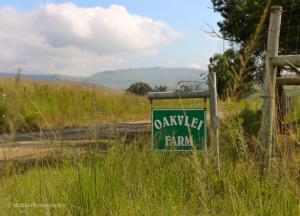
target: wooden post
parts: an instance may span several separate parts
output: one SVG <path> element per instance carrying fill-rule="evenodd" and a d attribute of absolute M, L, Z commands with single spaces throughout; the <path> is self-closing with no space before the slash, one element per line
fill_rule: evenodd
<path fill-rule="evenodd" d="M 218 123 L 217 100 L 217 88 L 216 73 L 214 72 L 210 72 L 209 75 L 210 96 L 210 138 L 211 146 L 216 153 L 217 155 L 217 165 L 218 171 L 220 174 L 220 165 L 219 146 L 219 138 Z"/>
<path fill-rule="evenodd" d="M 216 79 L 216 73 L 214 72 L 210 72 L 209 74 L 209 78 L 210 96 L 210 119 L 211 123 L 210 123 L 212 131 L 215 131 L 217 127 L 217 96 Z"/>
<path fill-rule="evenodd" d="M 264 82 L 263 89 L 264 93 L 264 97 L 262 115 L 262 122 L 260 134 L 260 139 L 263 151 L 263 158 L 268 163 L 272 156 L 273 144 L 275 140 L 276 129 L 275 120 L 276 111 L 275 106 L 275 88 L 276 80 L 277 66 L 272 63 L 271 59 L 278 56 L 279 41 L 281 20 L 282 8 L 281 6 L 271 6 L 271 13 L 269 25 L 268 36 L 267 51 L 265 67 Z"/>

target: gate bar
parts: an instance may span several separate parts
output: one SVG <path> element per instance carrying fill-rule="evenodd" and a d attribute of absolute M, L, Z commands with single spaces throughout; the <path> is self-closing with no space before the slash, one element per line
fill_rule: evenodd
<path fill-rule="evenodd" d="M 283 85 L 300 85 L 300 77 L 277 77 L 276 80 L 276 84 Z"/>
<path fill-rule="evenodd" d="M 271 56 L 271 61 L 273 65 L 280 66 L 289 66 L 300 67 L 300 55 L 278 55 L 280 56 L 272 57 Z"/>
<path fill-rule="evenodd" d="M 183 91 L 165 92 L 148 92 L 147 97 L 149 100 L 158 99 L 175 99 L 194 98 L 206 98 L 210 97 L 210 91 L 208 90 L 204 91 Z"/>

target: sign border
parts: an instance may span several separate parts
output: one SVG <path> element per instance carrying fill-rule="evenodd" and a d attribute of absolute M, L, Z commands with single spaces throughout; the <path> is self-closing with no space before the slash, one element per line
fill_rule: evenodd
<path fill-rule="evenodd" d="M 176 108 L 151 108 L 151 132 L 152 146 L 152 150 L 158 152 L 191 152 L 202 151 L 206 150 L 207 144 L 207 136 L 206 119 L 206 108 L 182 108 L 184 109 Z M 204 142 L 203 149 L 199 149 L 185 150 L 172 150 L 160 149 L 156 149 L 154 148 L 153 129 L 153 111 L 156 110 L 185 110 L 183 111 L 190 110 L 203 110 L 205 111 L 204 120 Z"/>

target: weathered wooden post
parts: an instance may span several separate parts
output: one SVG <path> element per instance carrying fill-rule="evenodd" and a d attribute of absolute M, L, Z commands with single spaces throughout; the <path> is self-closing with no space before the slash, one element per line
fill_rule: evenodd
<path fill-rule="evenodd" d="M 216 152 L 217 156 L 217 160 L 218 172 L 220 172 L 220 166 L 219 147 L 219 140 L 218 121 L 217 101 L 217 88 L 216 73 L 214 72 L 210 72 L 209 75 L 210 98 L 210 138 L 211 144 L 213 148 Z"/>
<path fill-rule="evenodd" d="M 279 42 L 280 30 L 282 10 L 282 6 L 271 6 L 271 14 L 269 23 L 268 38 L 266 59 L 263 89 L 264 92 L 263 97 L 264 97 L 262 115 L 262 122 L 260 134 L 260 139 L 263 150 L 263 157 L 268 163 L 272 155 L 273 144 L 275 141 L 276 130 L 275 119 L 275 89 L 277 69 L 277 65 L 272 63 L 272 58 L 276 57 L 278 56 Z"/>

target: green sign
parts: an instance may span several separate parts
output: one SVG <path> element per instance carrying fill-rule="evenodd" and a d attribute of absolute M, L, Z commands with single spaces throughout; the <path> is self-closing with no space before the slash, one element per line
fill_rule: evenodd
<path fill-rule="evenodd" d="M 205 109 L 152 109 L 152 139 L 153 145 L 155 150 L 166 150 L 181 151 L 200 150 L 204 148 L 206 140 L 206 120 Z"/>

